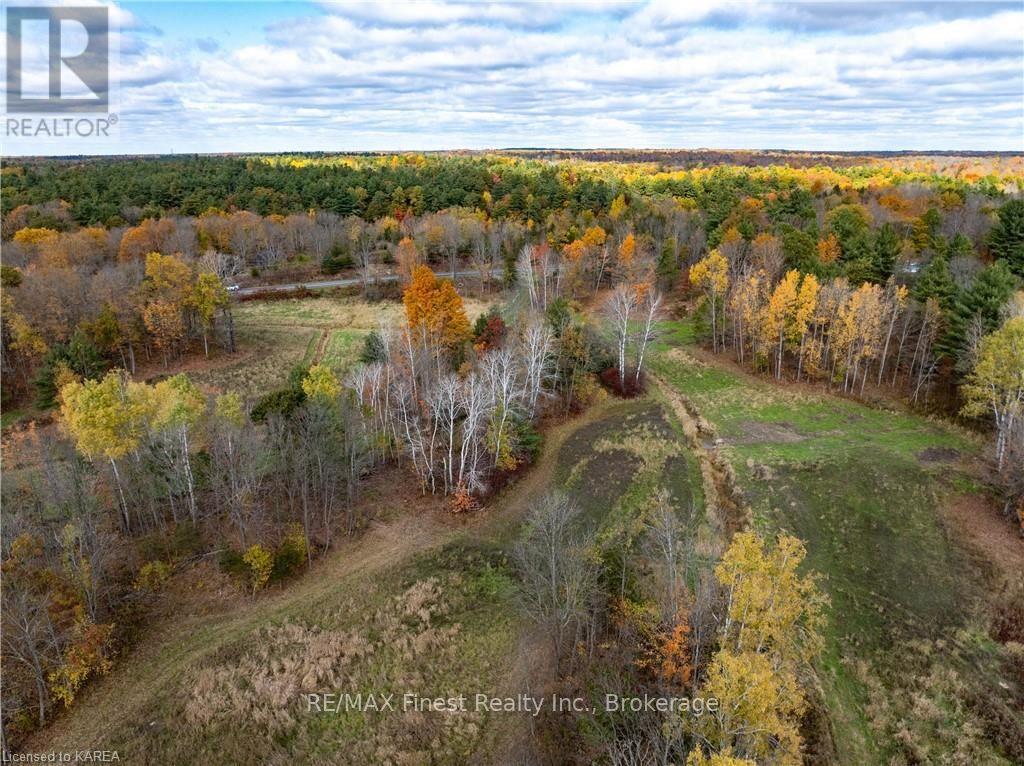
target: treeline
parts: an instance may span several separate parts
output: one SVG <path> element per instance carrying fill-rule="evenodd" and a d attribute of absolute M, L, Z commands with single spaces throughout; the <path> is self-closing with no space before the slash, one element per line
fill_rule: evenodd
<path fill-rule="evenodd" d="M 108 263 L 93 271 L 90 267 L 19 270 L 4 264 L 0 336 L 2 340 L 3 406 L 9 406 L 25 393 L 34 393 L 34 403 L 42 409 L 52 407 L 61 383 L 71 377 L 96 378 L 115 365 L 134 373 L 139 362 L 160 361 L 165 367 L 195 342 L 209 355 L 211 342 L 231 352 L 236 348 L 229 294 L 220 278 L 200 261 L 190 261 L 176 255 L 151 252 L 128 263 Z"/>
<path fill-rule="evenodd" d="M 248 211 L 225 212 L 214 208 L 195 218 L 176 216 L 143 219 L 138 225 L 105 230 L 97 226 L 65 231 L 47 227 L 25 226 L 16 229 L 6 247 L 5 262 L 11 268 L 40 271 L 68 268 L 94 270 L 115 262 L 126 263 L 142 259 L 150 252 L 179 255 L 188 259 L 202 259 L 204 267 L 226 280 L 271 269 L 290 261 L 311 262 L 328 274 L 357 266 L 367 279 L 373 279 L 379 266 L 394 263 L 396 247 L 403 237 L 414 238 L 424 258 L 448 266 L 456 256 L 500 268 L 503 252 L 515 252 L 515 243 L 525 235 L 525 228 L 518 222 L 492 219 L 478 211 L 456 208 L 442 212 L 398 219 L 388 216 L 370 222 L 355 216 L 344 217 L 324 211 L 297 214 L 260 216 Z M 27 216 L 12 224 L 12 229 L 28 220 Z"/>
<path fill-rule="evenodd" d="M 496 155 L 402 155 L 374 156 L 289 155 L 244 157 L 203 156 L 7 162 L 3 170 L 4 194 L 1 211 L 5 217 L 20 206 L 35 207 L 63 200 L 74 223 L 112 228 L 166 215 L 198 216 L 210 208 L 251 211 L 259 215 L 302 213 L 312 209 L 372 219 L 416 215 L 456 207 L 485 209 L 498 218 L 543 221 L 551 212 L 567 208 L 571 213 L 602 213 L 619 193 L 662 194 L 692 197 L 705 208 L 701 197 L 738 180 L 779 191 L 796 185 L 809 173 L 827 187 L 878 188 L 916 182 L 996 196 L 1012 178 L 1012 172 L 1003 175 L 968 173 L 955 177 L 925 169 L 909 170 L 877 163 L 834 169 L 821 161 L 812 168 L 790 169 L 787 157 L 774 157 L 770 166 L 758 168 L 730 167 L 731 157 L 709 157 L 708 168 L 666 172 L 664 166 L 648 162 L 593 162 L 569 160 L 556 163 Z M 47 225 L 54 220 L 40 210 L 30 225 Z"/>
<path fill-rule="evenodd" d="M 704 167 L 723 165 L 750 167 L 781 165 L 800 168 L 826 166 L 836 168 L 857 168 L 862 172 L 886 167 L 923 173 L 942 173 L 969 180 L 990 176 L 995 183 L 1000 178 L 1019 174 L 1024 165 L 1020 155 L 1010 152 L 944 151 L 925 152 L 909 151 L 883 151 L 870 153 L 843 151 L 672 149 L 582 149 L 523 149 L 504 150 L 502 154 L 523 158 L 563 161 L 574 160 L 594 162 L 637 163 L 654 164 L 661 169 Z"/>
<path fill-rule="evenodd" d="M 806 244 L 806 252 L 796 260 L 787 254 L 786 238 L 794 238 L 799 231 L 761 232 L 750 241 L 732 233 L 688 271 L 691 286 L 702 293 L 706 334 L 714 351 L 731 350 L 739 363 L 770 372 L 775 378 L 818 379 L 844 392 L 861 396 L 879 387 L 902 391 L 913 404 L 925 404 L 935 390 L 943 392 L 945 411 L 992 418 L 996 427 L 995 468 L 1009 484 L 1008 512 L 1020 501 L 1024 471 L 1024 360 L 1020 347 L 1020 324 L 1024 319 L 1024 200 L 1010 200 L 1000 208 L 981 245 L 963 230 L 962 210 L 931 208 L 908 225 L 889 220 L 873 231 L 864 209 L 844 203 L 826 215 L 828 235 Z"/>
<path fill-rule="evenodd" d="M 377 158 L 253 157 L 198 157 L 98 160 L 75 163 L 42 162 L 8 166 L 4 171 L 4 217 L 21 205 L 31 206 L 62 200 L 68 203 L 71 219 L 80 225 L 100 224 L 111 228 L 145 218 L 173 214 L 196 217 L 211 208 L 249 210 L 261 216 L 305 212 L 311 209 L 375 219 L 390 215 L 421 214 L 453 207 L 491 208 L 495 216 L 543 219 L 547 212 L 568 204 L 580 210 L 606 205 L 615 194 L 603 180 L 589 178 L 580 183 L 569 183 L 558 167 L 540 163 L 515 162 L 498 158 L 427 157 L 409 155 Z"/>

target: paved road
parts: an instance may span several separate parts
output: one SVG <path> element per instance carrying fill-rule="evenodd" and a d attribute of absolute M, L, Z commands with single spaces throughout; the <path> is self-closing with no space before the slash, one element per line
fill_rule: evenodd
<path fill-rule="evenodd" d="M 302 288 L 311 290 L 357 286 L 362 284 L 362 278 L 344 278 L 339 279 L 246 287 L 231 292 L 232 295 L 243 296 L 266 292 L 276 292 L 296 290 Z M 377 282 L 390 282 L 397 281 L 399 275 L 393 274 L 377 276 Z M 456 277 L 479 277 L 479 271 L 456 271 Z M 490 274 L 494 277 L 501 277 L 503 273 L 501 270 L 495 270 Z M 450 276 L 450 272 L 437 272 L 439 277 Z"/>

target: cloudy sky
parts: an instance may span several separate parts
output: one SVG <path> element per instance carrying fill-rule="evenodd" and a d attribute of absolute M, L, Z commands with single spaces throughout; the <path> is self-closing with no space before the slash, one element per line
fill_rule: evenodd
<path fill-rule="evenodd" d="M 119 136 L 109 141 L 3 139 L 6 154 L 423 149 L 519 147 L 681 147 L 832 149 L 975 149 L 1024 151 L 1024 10 L 1021 2 L 887 2 L 765 3 L 698 0 L 639 3 L 452 3 L 431 0 L 409 3 L 123 2 L 114 9 L 120 53 L 115 73 Z"/>

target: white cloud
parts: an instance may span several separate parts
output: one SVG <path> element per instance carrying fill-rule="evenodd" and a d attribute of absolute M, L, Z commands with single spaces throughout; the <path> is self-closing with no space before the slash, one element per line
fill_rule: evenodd
<path fill-rule="evenodd" d="M 240 46 L 197 28 L 188 45 L 122 29 L 121 94 L 121 145 L 107 151 L 160 151 L 170 139 L 178 150 L 211 151 L 490 147 L 508 145 L 615 146 L 729 146 L 856 149 L 873 148 L 981 148 L 1022 150 L 1024 79 L 1021 39 L 1024 15 L 1016 5 L 852 3 L 778 5 L 725 2 L 579 3 L 564 5 L 497 3 L 323 3 L 319 12 L 269 24 L 258 43 Z M 144 5 L 132 27 L 146 30 Z"/>

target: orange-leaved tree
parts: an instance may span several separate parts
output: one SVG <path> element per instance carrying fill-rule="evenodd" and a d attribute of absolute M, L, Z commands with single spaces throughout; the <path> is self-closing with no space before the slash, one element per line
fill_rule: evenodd
<path fill-rule="evenodd" d="M 407 236 L 401 239 L 397 246 L 395 257 L 398 267 L 399 278 L 402 284 L 407 284 L 411 281 L 413 272 L 414 272 L 419 262 L 419 253 L 413 239 Z"/>
<path fill-rule="evenodd" d="M 834 233 L 819 239 L 817 247 L 819 261 L 824 264 L 828 264 L 837 261 L 841 253 L 838 237 Z"/>
<path fill-rule="evenodd" d="M 430 343 L 448 350 L 453 350 L 471 337 L 470 324 L 461 298 L 450 279 L 439 280 L 429 267 L 419 266 L 413 270 L 411 283 L 404 293 L 403 299 L 410 331 L 423 337 Z"/>

